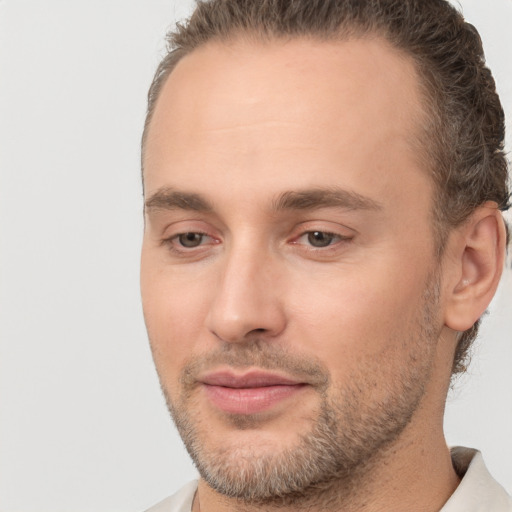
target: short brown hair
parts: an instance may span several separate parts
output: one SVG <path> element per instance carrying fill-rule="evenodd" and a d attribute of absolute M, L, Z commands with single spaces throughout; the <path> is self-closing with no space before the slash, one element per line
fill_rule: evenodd
<path fill-rule="evenodd" d="M 166 80 L 181 58 L 210 41 L 228 41 L 233 38 L 252 36 L 264 40 L 310 37 L 322 40 L 334 40 L 377 35 L 385 38 L 395 47 L 411 56 L 415 62 L 429 113 L 421 150 L 435 184 L 436 197 L 433 210 L 434 227 L 438 240 L 438 254 L 442 254 L 447 232 L 465 221 L 477 207 L 487 201 L 494 201 L 502 211 L 509 208 L 508 166 L 504 151 L 505 124 L 503 111 L 490 70 L 486 67 L 481 39 L 474 27 L 465 21 L 460 13 L 445 0 L 200 0 L 187 24 L 178 24 L 176 30 L 168 34 L 168 52 L 158 67 L 148 94 L 148 107 L 142 142 L 143 148 L 157 99 Z M 469 347 L 478 333 L 479 320 L 460 336 L 452 369 L 454 374 L 464 371 Z"/>

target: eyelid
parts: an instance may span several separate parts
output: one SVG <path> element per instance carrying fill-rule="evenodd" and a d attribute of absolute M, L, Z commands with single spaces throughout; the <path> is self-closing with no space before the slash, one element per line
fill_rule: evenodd
<path fill-rule="evenodd" d="M 316 221 L 308 221 L 298 224 L 293 230 L 291 238 L 298 238 L 306 234 L 314 232 L 319 232 L 339 237 L 345 239 L 352 238 L 358 234 L 355 229 L 334 221 L 318 220 Z"/>
<path fill-rule="evenodd" d="M 166 223 L 161 229 L 159 236 L 162 240 L 167 239 L 187 233 L 196 233 L 205 235 L 214 238 L 218 238 L 218 230 L 214 228 L 211 224 L 203 220 L 194 218 L 189 218 L 179 219 L 173 222 Z"/>

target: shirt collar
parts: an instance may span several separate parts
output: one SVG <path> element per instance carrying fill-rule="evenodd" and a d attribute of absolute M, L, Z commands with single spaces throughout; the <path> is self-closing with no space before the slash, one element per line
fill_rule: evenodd
<path fill-rule="evenodd" d="M 512 512 L 512 500 L 500 484 L 495 481 L 487 470 L 481 453 L 476 450 L 460 447 L 451 448 L 452 459 L 454 468 L 462 479 L 454 493 L 443 507 L 440 512 Z"/>

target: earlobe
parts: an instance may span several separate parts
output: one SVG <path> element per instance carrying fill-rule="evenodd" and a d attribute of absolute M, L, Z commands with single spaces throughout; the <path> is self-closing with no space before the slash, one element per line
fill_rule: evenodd
<path fill-rule="evenodd" d="M 454 238 L 454 245 L 451 249 L 453 256 L 449 264 L 454 266 L 452 274 L 454 278 L 448 285 L 445 315 L 445 325 L 456 331 L 464 331 L 470 328 L 481 316 L 485 312 L 495 293 L 502 273 L 505 256 L 505 244 L 506 234 L 504 222 L 501 213 L 494 202 L 488 202 L 478 208 L 464 224 L 456 229 L 459 236 Z"/>

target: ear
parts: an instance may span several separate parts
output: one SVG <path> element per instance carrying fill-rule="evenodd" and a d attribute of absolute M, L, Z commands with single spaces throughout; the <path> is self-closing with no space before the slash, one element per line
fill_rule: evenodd
<path fill-rule="evenodd" d="M 476 210 L 463 225 L 455 229 L 450 238 L 447 248 L 450 254 L 449 260 L 444 263 L 450 267 L 445 275 L 450 278 L 446 281 L 445 325 L 454 330 L 462 332 L 470 328 L 481 316 L 485 312 L 495 293 L 502 273 L 505 257 L 506 233 L 503 217 L 495 202 L 486 202 Z"/>

